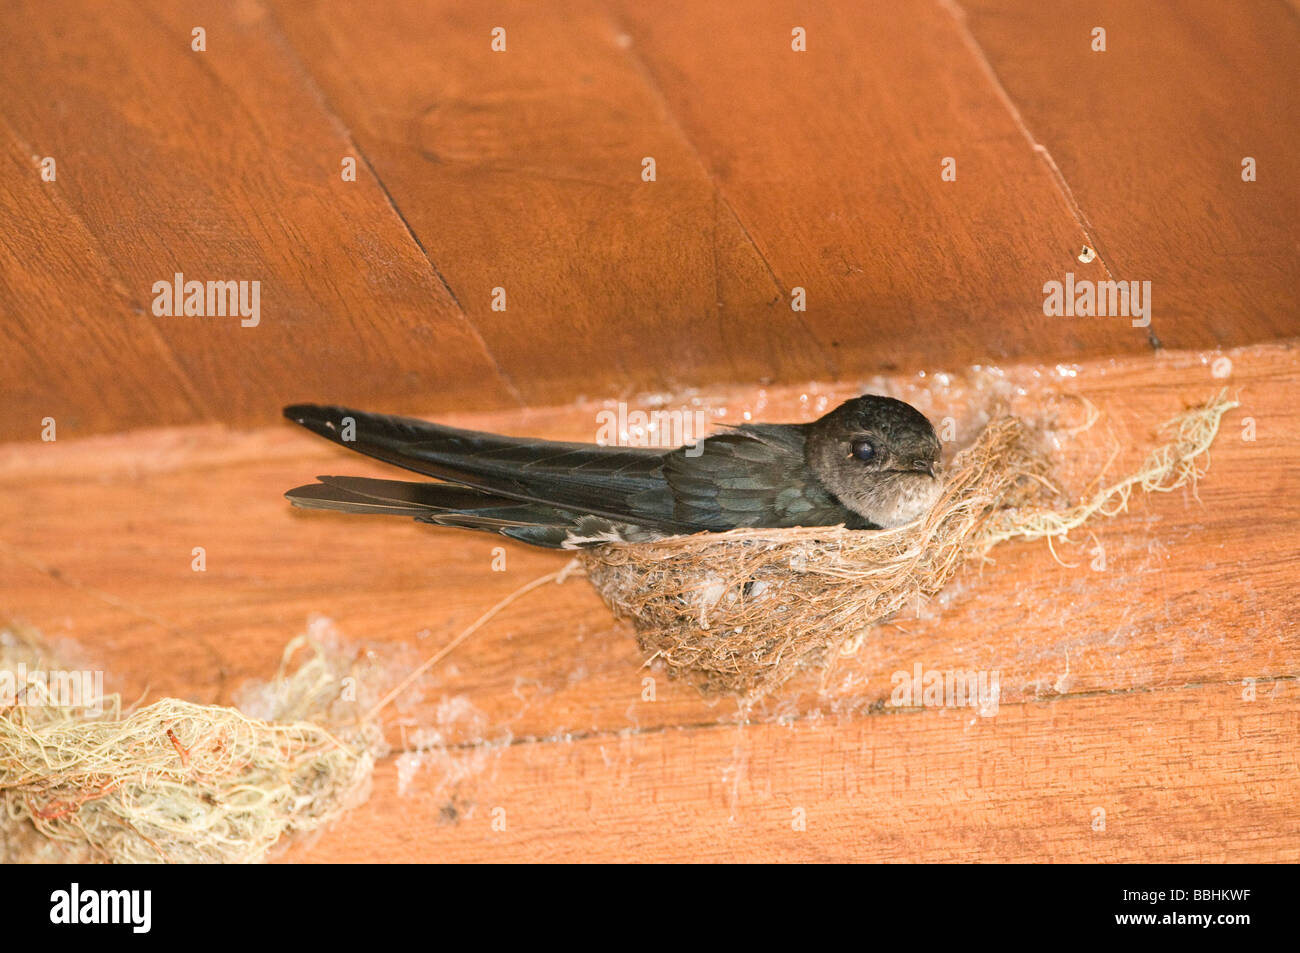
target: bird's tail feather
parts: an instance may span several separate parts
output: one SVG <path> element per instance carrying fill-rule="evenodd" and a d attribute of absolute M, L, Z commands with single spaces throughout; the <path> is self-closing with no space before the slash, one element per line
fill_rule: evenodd
<path fill-rule="evenodd" d="M 647 448 L 610 447 L 519 438 L 449 427 L 415 419 L 368 413 L 343 407 L 300 404 L 284 408 L 285 417 L 346 448 L 395 465 L 492 496 L 567 511 L 671 529 L 693 528 L 678 525 L 671 495 L 662 474 L 664 451 Z"/>
<path fill-rule="evenodd" d="M 339 476 L 318 476 L 319 483 L 296 487 L 284 494 L 297 507 L 354 513 L 404 516 L 423 522 L 493 532 L 546 546 L 560 547 L 569 539 L 575 527 L 582 526 L 587 517 L 542 504 L 524 503 L 452 484 L 422 483 Z"/>

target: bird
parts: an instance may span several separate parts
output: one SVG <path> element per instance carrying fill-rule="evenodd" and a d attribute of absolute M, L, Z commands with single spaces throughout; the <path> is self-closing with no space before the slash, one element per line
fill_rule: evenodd
<path fill-rule="evenodd" d="M 806 424 L 744 423 L 722 429 L 691 446 L 663 449 L 549 441 L 460 429 L 416 419 L 313 404 L 285 406 L 286 418 L 344 447 L 441 482 L 417 482 L 338 476 L 317 476 L 318 482 L 290 489 L 285 495 L 296 507 L 410 517 L 420 522 L 490 532 L 539 547 L 573 550 L 613 543 L 642 543 L 673 536 L 747 528 L 843 526 L 852 530 L 883 530 L 906 525 L 929 511 L 942 491 L 941 443 L 928 419 L 911 405 L 890 397 L 868 394 L 846 401 L 817 420 Z"/>

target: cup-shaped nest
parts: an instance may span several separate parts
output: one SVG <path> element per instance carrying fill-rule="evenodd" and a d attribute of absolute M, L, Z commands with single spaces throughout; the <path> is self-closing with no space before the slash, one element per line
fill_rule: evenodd
<path fill-rule="evenodd" d="M 1045 492 L 1048 463 L 1018 418 L 1003 415 L 988 423 L 970 447 L 957 454 L 949 466 L 941 498 L 924 518 L 897 529 L 877 531 L 847 530 L 841 526 L 779 529 L 747 529 L 673 537 L 649 543 L 607 545 L 582 553 L 586 574 L 615 614 L 633 620 L 642 649 L 665 662 L 671 677 L 685 676 L 705 690 L 758 697 L 774 689 L 802 668 L 827 666 L 849 638 L 942 588 L 963 561 L 987 548 L 986 531 L 999 513 L 1024 504 Z"/>

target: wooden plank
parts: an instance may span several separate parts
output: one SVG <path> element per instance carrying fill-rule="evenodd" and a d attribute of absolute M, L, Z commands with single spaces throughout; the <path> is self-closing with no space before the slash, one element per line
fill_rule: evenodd
<path fill-rule="evenodd" d="M 486 429 L 591 441 L 610 399 L 654 387 L 633 406 L 706 407 L 716 420 L 807 420 L 864 389 L 905 397 L 964 441 L 1001 405 L 1043 424 L 1061 459 L 1061 481 L 1077 490 L 1135 468 L 1162 420 L 1223 387 L 1243 406 L 1228 417 L 1198 489 L 1143 500 L 1051 551 L 1043 543 L 1004 546 L 917 613 L 876 629 L 826 678 L 811 672 L 750 709 L 663 678 L 581 578 L 531 593 L 460 647 L 384 714 L 393 753 L 380 762 L 373 799 L 294 860 L 744 859 L 1297 861 L 1297 574 L 1300 356 L 1293 340 L 1221 350 L 1149 350 L 1145 332 L 1120 319 L 1044 319 L 1041 283 L 1064 272 L 1154 280 L 1156 336 L 1165 344 L 1236 344 L 1296 336 L 1296 130 L 1274 118 L 1296 110 L 1295 4 L 1191 5 L 922 3 L 771 7 L 668 7 L 579 0 L 559 13 L 526 4 L 353 6 L 252 1 L 224 6 L 148 3 L 121 10 L 73 3 L 54 32 L 26 28 L 45 13 L 26 3 L 0 10 L 0 58 L 21 65 L 0 108 L 0 306 L 10 338 L 0 357 L 0 463 L 0 614 L 35 625 L 131 699 L 170 696 L 227 704 L 273 672 L 284 644 L 321 613 L 381 692 L 517 586 L 564 565 L 567 556 L 406 522 L 291 511 L 280 493 L 322 472 L 393 475 L 285 424 L 243 432 L 207 424 L 84 438 L 143 425 L 270 422 L 287 400 L 334 399 Z M 263 281 L 262 326 L 151 316 L 152 284 L 180 269 L 189 277 Z M 916 666 L 998 672 L 999 714 L 893 708 L 893 677 Z M 1239 152 L 1260 159 L 1260 182 L 1239 182 Z M 1104 21 L 1111 49 L 1092 54 L 1087 31 Z M 808 288 L 810 311 L 789 311 L 790 286 Z M 43 416 L 58 419 L 57 442 L 34 440 Z M 509 53 L 491 52 L 489 29 L 507 27 Z M 808 53 L 788 49 L 791 26 L 808 29 Z M 343 155 L 360 159 L 356 183 L 338 178 Z M 639 181 L 641 156 L 657 157 L 657 182 Z M 207 53 L 188 49 L 193 25 L 208 29 Z M 1084 240 L 1103 253 L 1087 267 L 1073 258 Z M 939 180 L 943 155 L 958 158 L 957 182 Z M 58 180 L 41 182 L 37 162 L 55 156 Z M 490 309 L 495 286 L 508 287 L 509 311 Z"/>
<path fill-rule="evenodd" d="M 790 309 L 780 285 L 715 189 L 706 170 L 635 63 L 619 45 L 611 19 L 598 4 L 578 2 L 557 10 L 520 3 L 463 4 L 389 3 L 381 20 L 363 5 L 275 3 L 277 19 L 351 131 L 492 350 L 530 404 L 563 402 L 578 394 L 615 394 L 696 386 L 706 380 L 778 379 L 790 382 L 829 374 L 828 355 Z M 493 52 L 491 30 L 504 24 L 507 52 Z M 656 160 L 656 181 L 642 181 L 644 156 Z M 505 289 L 505 308 L 493 308 L 496 288 Z"/>
<path fill-rule="evenodd" d="M 6 345 L 0 349 L 0 379 L 6 412 L 0 426 L 0 437 L 36 439 L 50 417 L 65 436 L 114 429 L 133 419 L 192 420 L 200 415 L 201 398 L 189 389 L 188 380 L 155 327 L 136 320 L 134 330 L 123 320 L 103 321 L 105 313 L 121 317 L 133 311 L 132 297 L 83 224 L 62 201 L 59 191 L 40 179 L 37 154 L 0 118 L 0 164 L 0 211 L 6 226 L 0 230 L 0 311 L 5 317 Z M 93 391 L 98 381 L 84 380 L 86 368 L 117 367 L 114 394 L 105 399 Z"/>
<path fill-rule="evenodd" d="M 517 4 L 392 4 L 381 23 L 366 11 L 319 4 L 276 4 L 278 18 L 500 360 L 532 404 L 568 399 L 573 394 L 698 385 L 699 380 L 763 379 L 783 383 L 897 367 L 1030 355 L 1053 357 L 1142 350 L 1146 337 L 1124 322 L 1043 320 L 1042 273 L 1064 272 L 1087 239 L 1044 166 L 1038 161 L 946 15 L 914 4 L 895 17 L 854 8 L 804 12 L 815 39 L 808 55 L 790 52 L 790 16 L 746 7 L 746 29 L 736 30 L 731 5 L 610 12 L 597 3 L 572 3 L 562 21 L 549 9 Z M 940 181 L 940 159 L 957 155 L 962 170 L 956 183 Z M 795 285 L 807 289 L 809 312 L 792 313 L 789 294 Z M 639 181 L 640 162 L 648 154 L 657 159 L 657 182 Z M 507 52 L 493 53 L 489 34 L 496 24 L 506 27 Z M 507 288 L 509 311 L 491 311 L 492 288 Z M 549 342 L 544 368 L 535 360 L 537 340 Z"/>
<path fill-rule="evenodd" d="M 1108 277 L 1103 262 L 1081 265 L 1076 257 L 1091 240 L 1059 183 L 1033 149 L 951 17 L 935 3 L 748 5 L 708 4 L 655 6 L 611 0 L 633 58 L 642 64 L 737 215 L 784 284 L 808 287 L 810 325 L 834 350 L 841 375 L 1033 357 L 1044 360 L 1144 350 L 1146 334 L 1123 319 L 1062 320 L 1044 318 L 1042 284 L 1071 270 L 1093 279 Z M 791 51 L 793 27 L 806 29 L 807 53 Z M 940 178 L 945 156 L 956 160 L 956 181 Z"/>
<path fill-rule="evenodd" d="M 1119 278 L 1152 282 L 1153 326 L 1166 347 L 1225 346 L 1300 334 L 1294 289 L 1300 284 L 1300 256 L 1296 253 L 1295 224 L 1300 218 L 1300 128 L 1279 118 L 1300 113 L 1300 17 L 1283 3 L 1263 0 L 1227 5 L 1209 0 L 1173 3 L 1127 3 L 1122 0 L 1088 0 L 1046 4 L 1025 0 L 956 0 L 948 5 L 964 21 L 1033 135 L 1056 163 L 1092 226 L 1100 254 Z M 1247 155 L 1257 162 L 1257 181 L 1244 183 L 1242 162 Z M 1094 52 L 1092 30 L 1106 29 L 1106 51 Z"/>
<path fill-rule="evenodd" d="M 30 439 L 43 416 L 55 416 L 67 435 L 200 420 L 267 423 L 280 403 L 313 395 L 407 411 L 538 403 L 730 382 L 848 379 L 890 367 L 958 366 L 1007 357 L 1031 361 L 1142 351 L 1146 334 L 1118 319 L 1044 319 L 1041 283 L 1065 272 L 1153 279 L 1165 344 L 1235 343 L 1296 334 L 1292 127 L 1271 121 L 1295 103 L 1294 13 L 1280 3 L 1249 4 L 1239 16 L 1199 5 L 1191 18 L 1160 5 L 1067 5 L 1059 21 L 1034 8 L 1005 19 L 974 3 L 969 28 L 951 3 L 747 8 L 738 30 L 736 6 L 674 7 L 650 15 L 631 4 L 577 1 L 559 12 L 526 4 L 389 4 L 380 18 L 363 5 L 246 3 L 227 6 L 148 4 L 122 12 L 74 2 L 57 32 L 26 30 L 37 7 L 12 3 L 0 15 L 0 55 L 22 64 L 0 113 L 10 171 L 0 196 L 8 227 L 0 301 L 16 344 L 1 358 L 8 406 L 0 438 Z M 180 271 L 194 278 L 262 281 L 266 322 L 254 330 L 213 319 L 152 317 L 152 284 Z M 1093 14 L 1113 17 L 1116 44 L 1101 58 L 1072 39 Z M 1248 145 L 1262 162 L 1260 182 L 1246 185 L 1223 170 Z M 33 156 L 59 161 L 57 181 L 41 183 Z M 810 32 L 806 54 L 788 48 L 795 21 Z M 508 26 L 508 53 L 491 52 L 489 30 Z M 1089 266 L 1073 258 L 1085 239 L 1104 252 Z M 808 289 L 809 312 L 788 309 L 794 285 Z M 359 159 L 358 182 L 339 179 L 342 157 Z M 658 159 L 657 182 L 639 180 L 642 156 Z M 203 22 L 208 51 L 190 50 L 190 29 Z M 941 182 L 939 160 L 957 158 L 958 180 Z M 507 287 L 509 311 L 491 310 L 492 288 Z M 1184 130 L 1215 149 L 1185 149 Z M 1062 177 L 1029 142 L 1040 139 Z M 1234 94 L 1246 74 L 1255 93 Z"/>
<path fill-rule="evenodd" d="M 0 16 L 0 58 L 24 65 L 9 76 L 0 129 L 21 158 L 53 156 L 57 163 L 57 180 L 43 183 L 34 161 L 3 189 L 8 238 L 3 308 L 16 316 L 20 350 L 5 366 L 5 394 L 29 395 L 0 421 L 0 438 L 32 439 L 44 415 L 61 416 L 65 434 L 206 420 L 270 422 L 283 404 L 311 393 L 355 401 L 383 398 L 397 406 L 415 394 L 501 406 L 516 403 L 512 390 L 363 162 L 354 183 L 341 180 L 341 164 L 356 148 L 256 2 L 232 5 L 146 3 L 118 9 L 87 2 L 61 8 L 58 31 L 28 28 L 49 14 L 40 4 L 7 4 Z M 239 318 L 153 316 L 154 284 L 179 272 L 191 279 L 261 281 L 260 325 L 240 328 Z M 191 28 L 207 28 L 207 52 L 191 51 Z"/>
<path fill-rule="evenodd" d="M 426 755 L 424 762 L 384 763 L 376 776 L 376 794 L 308 850 L 290 850 L 287 859 L 327 862 L 639 861 L 1160 862 L 1296 862 L 1300 857 L 1300 821 L 1294 807 L 1300 784 L 1294 750 L 1300 709 L 1295 680 L 1262 682 L 1255 701 L 1244 701 L 1237 683 L 1006 706 L 992 719 L 936 709 L 844 720 L 818 715 L 791 723 L 627 733 Z M 402 770 L 408 775 L 404 794 L 397 794 Z"/>
<path fill-rule="evenodd" d="M 633 640 L 580 578 L 539 591 L 509 609 L 418 684 L 390 716 L 390 735 L 440 721 L 439 705 L 459 697 L 478 715 L 440 726 L 444 738 L 467 743 L 800 717 L 821 709 L 851 720 L 888 700 L 893 673 L 923 667 L 999 669 L 1004 704 L 1099 692 L 1176 687 L 1190 683 L 1290 677 L 1300 668 L 1300 644 L 1293 612 L 1300 508 L 1287 488 L 1296 482 L 1298 418 L 1289 396 L 1298 373 L 1295 349 L 1270 346 L 1211 356 L 1167 353 L 1157 361 L 1099 362 L 1054 370 L 1029 366 L 874 382 L 916 403 L 938 421 L 951 414 L 960 442 L 995 401 L 1068 430 L 1082 422 L 1085 397 L 1104 415 L 1092 429 L 1061 440 L 1062 480 L 1078 489 L 1099 472 L 1114 478 L 1139 464 L 1156 424 L 1227 383 L 1244 405 L 1226 418 L 1209 475 L 1196 492 L 1135 500 L 1131 514 L 1092 526 L 1058 550 L 1063 566 L 1043 543 L 1002 547 L 988 566 L 965 573 L 935 604 L 872 633 L 824 686 L 811 674 L 746 714 L 730 699 L 702 699 L 692 688 L 643 669 Z M 0 564 L 5 582 L 1 609 L 58 637 L 70 637 L 110 672 L 110 684 L 132 698 L 145 691 L 229 704 L 245 679 L 268 677 L 284 644 L 317 613 L 334 620 L 343 642 L 373 652 L 378 675 L 394 681 L 519 585 L 562 566 L 567 557 L 476 535 L 388 520 L 294 511 L 280 497 L 284 490 L 322 472 L 392 474 L 287 426 L 236 435 L 213 427 L 0 448 Z M 594 437 L 596 405 L 575 405 L 551 410 L 453 416 L 451 423 L 573 439 Z M 819 391 L 723 394 L 729 415 L 807 420 L 851 392 L 843 385 Z M 207 572 L 190 569 L 195 546 L 205 547 Z M 642 699 L 646 676 L 657 679 L 655 702 Z M 497 545 L 504 546 L 505 572 L 491 571 Z"/>

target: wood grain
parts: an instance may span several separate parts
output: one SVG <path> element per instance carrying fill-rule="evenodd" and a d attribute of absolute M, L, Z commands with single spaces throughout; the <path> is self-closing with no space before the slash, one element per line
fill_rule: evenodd
<path fill-rule="evenodd" d="M 785 390 L 719 392 L 712 401 L 730 417 L 807 420 L 847 394 L 866 389 L 903 395 L 966 441 L 988 411 L 1001 405 L 1055 428 L 1064 483 L 1080 490 L 1098 473 L 1114 479 L 1140 462 L 1161 421 L 1226 386 L 1243 406 L 1225 417 L 1208 476 L 1191 492 L 1135 500 L 1130 514 L 1094 524 L 1052 553 L 1043 543 L 1004 546 L 915 616 L 874 630 L 825 682 L 812 672 L 750 711 L 643 668 L 633 639 L 580 578 L 540 590 L 508 609 L 402 697 L 386 719 L 395 754 L 383 763 L 371 805 L 301 857 L 417 859 L 620 857 L 936 859 L 945 856 L 1021 860 L 1036 851 L 1062 859 L 1295 859 L 1295 680 L 1300 671 L 1296 609 L 1300 413 L 1292 400 L 1300 370 L 1296 348 L 1277 345 L 1219 353 L 1163 352 L 1161 356 L 1057 366 L 1014 365 Z M 380 684 L 390 684 L 516 587 L 564 564 L 565 556 L 505 543 L 505 572 L 492 571 L 494 538 L 389 520 L 292 511 L 279 494 L 318 472 L 389 473 L 286 425 L 272 430 L 176 429 L 0 448 L 0 609 L 76 646 L 127 697 L 168 695 L 225 703 L 274 671 L 282 647 L 317 613 L 332 619 L 340 644 L 370 660 Z M 995 719 L 955 710 L 899 713 L 888 705 L 894 673 L 924 667 L 998 670 L 1002 695 Z M 464 426 L 592 440 L 599 403 L 443 418 Z M 1126 811 L 1123 839 L 1093 838 L 1087 810 Z M 802 805 L 821 819 L 816 836 L 792 837 L 790 809 Z M 495 840 L 482 812 L 505 805 L 515 834 Z M 1085 419 L 1086 400 L 1103 415 L 1091 428 L 1069 436 Z M 206 548 L 207 572 L 191 571 L 192 547 Z M 1256 681 L 1257 703 L 1241 699 L 1245 679 Z M 872 755 L 894 766 L 874 781 Z M 645 701 L 645 677 L 655 679 L 655 701 Z M 855 781 L 834 789 L 852 761 Z"/>
<path fill-rule="evenodd" d="M 710 381 L 825 377 L 833 370 L 825 344 L 789 306 L 787 287 L 773 274 L 635 59 L 620 45 L 616 25 L 600 3 L 567 3 L 558 9 L 525 3 L 435 3 L 394 4 L 380 21 L 363 5 L 275 3 L 279 22 L 383 181 L 503 367 L 530 404 L 560 402 L 584 394 L 695 386 Z M 499 24 L 506 32 L 506 52 L 491 50 L 491 30 Z M 647 156 L 657 163 L 654 182 L 642 181 L 642 161 Z M 496 287 L 506 293 L 505 310 L 492 307 Z"/>
<path fill-rule="evenodd" d="M 1124 321 L 1064 322 L 1044 319 L 1042 284 L 1071 270 L 1105 279 L 1104 264 L 1080 265 L 1075 256 L 1092 240 L 1045 163 L 1041 162 L 951 18 L 936 4 L 745 4 L 743 29 L 736 29 L 736 8 L 723 4 L 678 4 L 663 8 L 619 1 L 614 4 L 631 46 L 756 244 L 785 284 L 807 286 L 816 334 L 834 350 L 840 374 L 1033 357 L 1040 359 L 1143 350 L 1147 336 Z M 808 52 L 791 51 L 791 31 L 796 25 L 807 30 Z M 940 177 L 945 157 L 955 160 L 955 182 Z"/>
<path fill-rule="evenodd" d="M 353 862 L 374 859 L 446 862 L 592 861 L 935 862 L 1296 862 L 1300 857 L 1300 825 L 1293 804 L 1300 787 L 1293 750 L 1300 714 L 1295 680 L 1259 683 L 1257 700 L 1245 703 L 1236 684 L 1199 685 L 1157 694 L 1122 694 L 1011 706 L 991 720 L 929 710 L 843 722 L 818 719 L 740 727 L 694 726 L 668 732 L 637 732 L 545 744 L 519 743 L 484 752 L 480 762 L 460 751 L 416 766 L 405 797 L 374 797 L 308 850 L 290 851 L 290 860 Z M 437 782 L 457 758 L 473 775 L 456 786 Z M 379 792 L 398 787 L 398 765 L 386 762 L 376 777 Z"/>
<path fill-rule="evenodd" d="M 15 354 L 4 366 L 6 407 L 0 437 L 34 440 L 46 415 L 61 421 L 66 435 L 195 421 L 269 422 L 280 404 L 326 393 L 353 401 L 380 393 L 398 402 L 414 394 L 455 393 L 457 400 L 500 406 L 518 403 L 514 393 L 363 161 L 355 183 L 341 179 L 341 162 L 357 150 L 257 3 L 233 4 L 74 4 L 62 9 L 56 27 L 28 27 L 50 19 L 40 4 L 8 3 L 0 14 L 0 58 L 24 65 L 9 76 L 0 129 L 14 151 L 0 196 L 8 231 L 0 304 Z M 190 279 L 261 281 L 261 324 L 242 328 L 238 318 L 153 316 L 153 284 L 180 272 Z M 48 155 L 57 161 L 57 180 L 41 182 L 35 159 Z M 190 49 L 192 27 L 207 29 L 207 52 Z"/>
<path fill-rule="evenodd" d="M 1227 6 L 1208 0 L 1133 4 L 1117 0 L 1073 0 L 1048 5 L 1027 0 L 956 0 L 950 5 L 966 9 L 970 32 L 1034 137 L 1056 164 L 1091 226 L 1102 259 L 1119 278 L 1153 282 L 1153 328 L 1166 347 L 1202 347 L 1300 335 L 1300 313 L 1294 302 L 1300 267 L 1294 228 L 1300 214 L 1300 129 L 1279 118 L 1300 113 L 1300 16 L 1281 2 L 1248 2 Z M 1242 181 L 1244 157 L 1257 161 L 1257 181 Z M 1092 30 L 1106 29 L 1107 50 L 1094 52 Z"/>
<path fill-rule="evenodd" d="M 19 1 L 0 10 L 0 53 L 14 68 L 0 112 L 5 182 L 0 187 L 0 314 L 6 324 L 0 439 L 33 439 L 50 415 L 68 436 L 201 421 L 266 426 L 284 402 L 309 398 L 365 403 L 390 411 L 488 409 L 732 384 L 786 386 L 884 371 L 1139 354 L 1152 344 L 1229 346 L 1297 335 L 1297 194 L 1295 112 L 1297 17 L 1282 2 L 1212 5 L 986 3 L 636 5 L 615 0 L 537 4 L 206 2 L 97 4 L 76 0 L 51 19 L 41 6 Z M 1044 319 L 1042 284 L 1067 272 L 1153 281 L 1155 337 L 1119 319 Z M 262 325 L 243 329 L 230 319 L 154 317 L 152 285 L 179 272 L 192 279 L 261 281 Z M 1097 17 L 1111 25 L 1110 51 L 1093 55 L 1085 33 Z M 1259 182 L 1240 182 L 1240 157 L 1259 159 Z M 507 52 L 491 51 L 492 27 L 507 29 Z M 793 26 L 807 30 L 807 52 L 790 49 Z M 1075 259 L 1086 242 L 1103 253 L 1088 266 Z M 40 180 L 43 157 L 58 161 L 56 181 Z M 793 288 L 806 289 L 808 311 L 791 311 Z M 641 181 L 643 157 L 656 158 L 656 181 Z M 957 180 L 940 179 L 943 157 L 957 160 Z M 207 50 L 190 49 L 194 27 L 207 29 Z M 357 181 L 342 181 L 343 159 L 357 160 Z M 506 289 L 506 311 L 492 310 L 494 288 Z"/>

